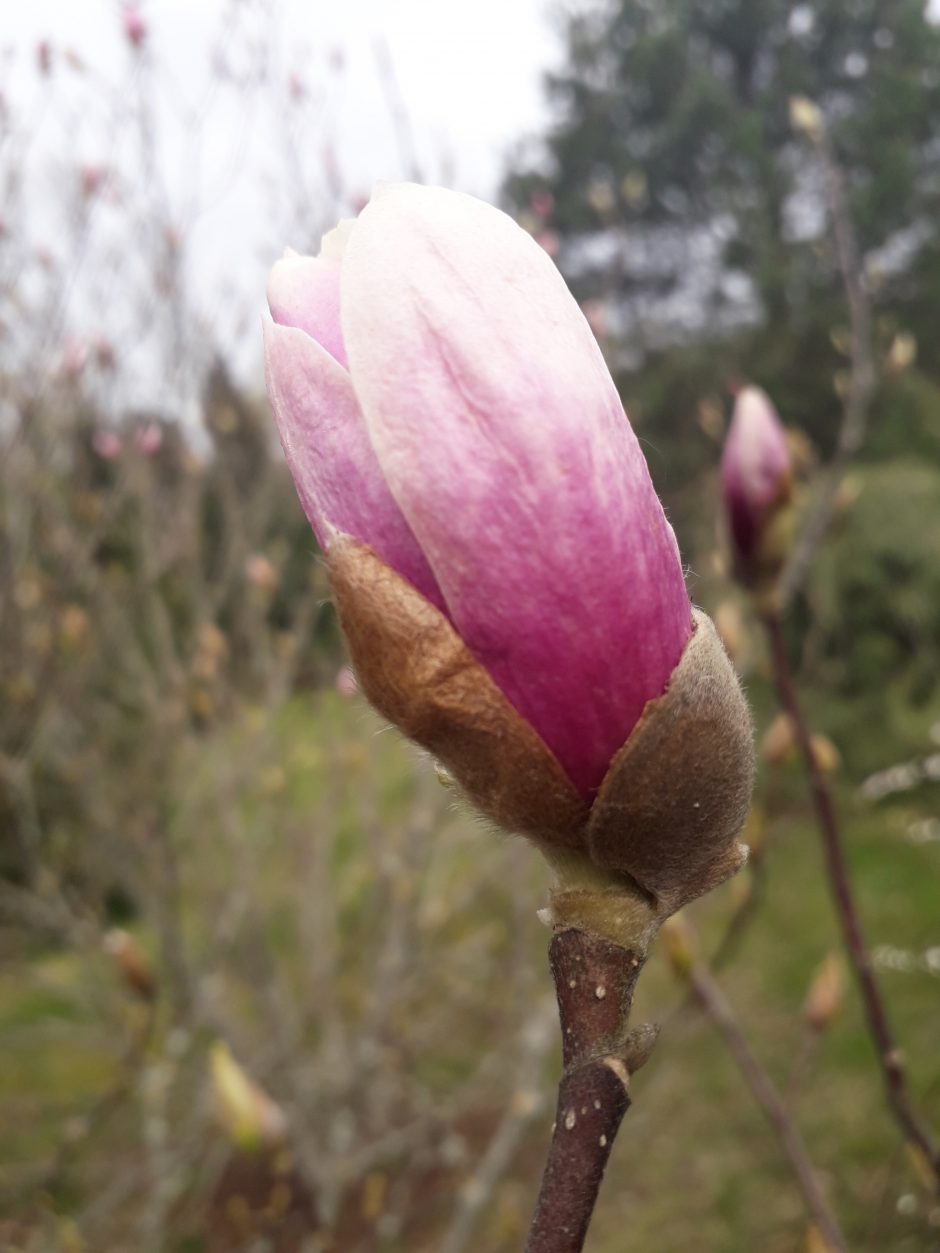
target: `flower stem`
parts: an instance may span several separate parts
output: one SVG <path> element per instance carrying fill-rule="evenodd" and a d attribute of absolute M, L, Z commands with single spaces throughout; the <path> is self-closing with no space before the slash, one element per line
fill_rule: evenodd
<path fill-rule="evenodd" d="M 770 611 L 764 617 L 771 648 L 774 679 L 781 705 L 792 721 L 808 778 L 822 843 L 827 874 L 846 949 L 860 988 L 867 1023 L 883 1078 L 889 1106 L 906 1139 L 918 1149 L 933 1175 L 936 1185 L 940 1190 L 940 1150 L 932 1133 L 915 1112 L 910 1099 L 901 1053 L 895 1041 L 864 937 L 851 885 L 835 807 L 830 788 L 816 760 L 808 727 L 802 714 L 788 658 L 780 614 Z"/>
<path fill-rule="evenodd" d="M 782 1099 L 750 1047 L 727 1001 L 712 974 L 705 965 L 695 962 L 688 972 L 689 984 L 697 1000 L 722 1035 L 730 1052 L 753 1095 L 765 1113 L 790 1162 L 809 1213 L 831 1253 L 844 1253 L 846 1246 L 836 1219 L 820 1189 L 801 1137 Z"/>
<path fill-rule="evenodd" d="M 577 929 L 556 930 L 548 954 L 558 1001 L 563 1047 L 563 1067 L 552 1139 L 526 1247 L 527 1253 L 581 1253 L 613 1142 L 630 1101 L 628 1090 L 630 1074 L 645 1062 L 656 1036 L 651 1028 L 631 1033 L 628 1026 L 634 991 L 644 958 L 628 949 Z"/>

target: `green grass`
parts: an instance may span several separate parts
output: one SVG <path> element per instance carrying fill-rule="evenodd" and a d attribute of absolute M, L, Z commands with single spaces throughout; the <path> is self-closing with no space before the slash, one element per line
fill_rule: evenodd
<path fill-rule="evenodd" d="M 501 1040 L 509 1050 L 527 1010 L 517 990 L 548 991 L 544 931 L 535 918 L 548 878 L 535 855 L 454 811 L 451 798 L 421 771 L 397 735 L 383 732 L 362 706 L 328 695 L 292 699 L 272 721 L 253 711 L 201 740 L 198 753 L 181 754 L 171 836 L 181 869 L 183 933 L 196 961 L 213 954 L 215 987 L 249 1057 L 266 1043 L 265 981 L 275 971 L 303 1010 L 310 955 L 305 874 L 326 875 L 338 966 L 333 1010 L 353 1032 L 381 992 L 380 964 L 388 915 L 401 903 L 409 969 L 400 998 L 386 1008 L 384 1066 L 400 1069 L 435 1102 L 445 1104 Z M 588 1248 L 593 1253 L 800 1249 L 806 1236 L 806 1216 L 782 1152 L 710 1026 L 694 1013 L 667 1027 L 647 1068 L 634 1082 L 634 1099 L 608 1172 Z M 134 1008 L 102 956 L 50 951 L 0 975 L 0 1187 L 52 1154 L 66 1121 L 91 1104 L 110 1083 Z M 844 1005 L 792 1101 L 801 1132 L 853 1250 L 888 1253 L 937 1247 L 937 1204 L 924 1193 L 886 1109 L 854 988 L 847 986 Z M 814 830 L 797 770 L 761 784 L 772 805 L 762 903 L 740 952 L 720 979 L 757 1054 L 777 1084 L 786 1087 L 804 1037 L 800 1009 L 815 966 L 839 943 Z M 858 802 L 851 779 L 838 782 L 853 880 L 870 942 L 920 953 L 939 942 L 937 892 L 940 846 L 910 844 L 902 834 L 910 818 L 930 812 L 928 793 L 872 808 Z M 922 1111 L 940 1127 L 940 981 L 922 969 L 878 972 Z M 458 1188 L 508 1100 L 510 1079 L 496 1068 L 481 1109 L 461 1111 L 468 1157 L 428 1183 L 409 1220 L 425 1225 L 365 1246 L 397 1251 L 433 1249 Z M 549 1129 L 547 1116 L 536 1124 L 497 1187 L 472 1247 L 484 1253 L 508 1253 L 521 1243 Z M 139 1153 L 140 1118 L 118 1117 L 89 1150 L 95 1169 L 76 1166 L 66 1187 L 44 1201 L 59 1213 L 81 1215 L 96 1173 Z M 654 955 L 640 983 L 635 1019 L 668 1020 L 683 994 L 663 961 Z M 223 944 L 217 932 L 234 880 L 246 877 L 265 953 L 248 944 L 241 929 Z M 727 885 L 690 911 L 704 951 L 718 941 L 739 888 Z M 212 1034 L 191 1044 L 183 1105 L 206 1087 L 201 1050 Z M 330 1027 L 327 1011 L 308 1014 L 298 1047 L 314 1054 Z M 385 1164 L 392 1182 L 412 1169 L 406 1154 Z M 136 933 L 149 952 L 158 950 L 151 927 L 141 920 Z M 552 1055 L 538 1081 L 551 1089 L 558 1071 Z M 174 1248 L 200 1247 L 189 1223 Z M 326 852 L 312 871 L 305 861 L 315 843 Z M 914 1213 L 898 1213 L 898 1197 L 914 1195 Z M 825 730 L 847 722 L 839 709 Z M 414 830 L 429 823 L 416 848 Z M 276 1092 L 280 1072 L 267 1076 Z"/>

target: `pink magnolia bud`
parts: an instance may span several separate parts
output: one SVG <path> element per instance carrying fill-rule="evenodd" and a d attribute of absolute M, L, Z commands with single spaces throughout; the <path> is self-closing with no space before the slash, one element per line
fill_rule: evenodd
<path fill-rule="evenodd" d="M 789 500 L 791 485 L 791 457 L 784 429 L 771 402 L 762 390 L 750 386 L 742 389 L 738 394 L 721 461 L 721 486 L 736 562 L 741 570 L 747 571 L 759 563 L 761 545 L 772 517 Z"/>
<path fill-rule="evenodd" d="M 471 197 L 433 188 L 394 184 L 380 189 L 358 219 L 327 235 L 319 258 L 288 256 L 274 267 L 267 292 L 273 321 L 265 326 L 267 384 L 284 451 L 307 515 L 328 555 L 339 536 L 361 541 L 446 616 L 471 654 L 552 752 L 582 797 L 591 797 L 649 701 L 663 692 L 692 632 L 691 609 L 674 536 L 653 488 L 645 461 L 590 327 L 548 256 L 510 217 Z"/>
<path fill-rule="evenodd" d="M 550 218 L 554 210 L 554 198 L 551 192 L 543 189 L 533 193 L 530 199 L 530 209 L 535 218 L 541 221 L 545 221 Z"/>
<path fill-rule="evenodd" d="M 161 449 L 163 441 L 163 430 L 159 422 L 149 422 L 137 430 L 135 434 L 135 444 L 139 452 L 146 457 L 152 457 Z"/>
<path fill-rule="evenodd" d="M 102 166 L 86 164 L 81 167 L 80 174 L 80 184 L 83 197 L 87 200 L 94 198 L 101 189 L 105 181 L 106 173 Z"/>
<path fill-rule="evenodd" d="M 335 688 L 338 694 L 348 700 L 353 699 L 358 693 L 358 684 L 354 671 L 347 665 L 342 665 L 335 676 Z"/>
<path fill-rule="evenodd" d="M 588 299 L 582 303 L 581 308 L 587 322 L 596 338 L 603 339 L 607 332 L 608 307 L 605 301 L 598 299 Z"/>
<path fill-rule="evenodd" d="M 128 4 L 123 11 L 123 25 L 125 37 L 134 48 L 139 48 L 143 43 L 147 34 L 147 28 L 142 15 L 136 4 Z"/>
<path fill-rule="evenodd" d="M 548 229 L 542 229 L 537 232 L 534 237 L 539 246 L 553 259 L 558 255 L 561 247 L 561 240 L 559 235 L 555 231 Z"/>
<path fill-rule="evenodd" d="M 79 378 L 84 371 L 88 358 L 88 348 L 85 342 L 74 337 L 68 337 L 63 345 L 61 363 L 62 372 L 68 379 L 73 381 Z"/>
<path fill-rule="evenodd" d="M 100 430 L 95 432 L 92 441 L 92 447 L 97 456 L 103 460 L 114 461 L 119 457 L 122 451 L 122 441 L 119 435 L 112 431 Z"/>

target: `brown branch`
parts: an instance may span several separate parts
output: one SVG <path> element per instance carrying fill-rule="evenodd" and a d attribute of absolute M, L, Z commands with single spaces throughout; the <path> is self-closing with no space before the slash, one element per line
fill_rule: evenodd
<path fill-rule="evenodd" d="M 831 522 L 837 492 L 849 463 L 863 442 L 876 381 L 876 373 L 873 359 L 871 306 L 863 278 L 858 245 L 847 201 L 843 172 L 824 134 L 820 133 L 816 141 L 826 177 L 828 206 L 838 262 L 848 308 L 850 325 L 850 377 L 835 452 L 822 477 L 814 503 L 795 542 L 776 589 L 778 604 L 783 610 L 798 592 L 811 566 L 815 553 Z"/>
<path fill-rule="evenodd" d="M 722 1035 L 731 1054 L 753 1095 L 762 1108 L 789 1160 L 808 1211 L 815 1225 L 832 1253 L 844 1253 L 846 1246 L 836 1219 L 820 1189 L 801 1137 L 782 1099 L 747 1042 L 730 1006 L 710 971 L 702 963 L 693 963 L 688 972 L 690 986 L 703 1009 Z"/>
<path fill-rule="evenodd" d="M 613 1142 L 630 1101 L 628 1087 L 630 1074 L 645 1061 L 656 1035 L 648 1028 L 630 1034 L 628 1024 L 636 982 L 645 959 L 629 950 L 574 928 L 556 931 L 549 947 L 550 964 L 557 994 L 563 1044 L 563 1068 L 552 1140 L 526 1248 L 527 1253 L 581 1253 Z"/>
<path fill-rule="evenodd" d="M 770 643 L 775 684 L 780 702 L 792 721 L 808 778 L 822 844 L 828 881 L 848 954 L 860 988 L 867 1023 L 883 1078 L 889 1106 L 907 1140 L 919 1149 L 933 1173 L 937 1186 L 940 1191 L 940 1149 L 932 1133 L 915 1112 L 909 1096 L 901 1052 L 894 1039 L 865 940 L 851 885 L 835 807 L 829 785 L 817 762 L 808 728 L 802 713 L 788 658 L 781 620 L 778 614 L 770 613 L 764 619 Z"/>

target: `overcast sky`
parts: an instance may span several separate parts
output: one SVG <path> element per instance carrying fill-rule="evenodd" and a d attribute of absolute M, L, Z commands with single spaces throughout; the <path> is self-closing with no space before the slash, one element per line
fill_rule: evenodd
<path fill-rule="evenodd" d="M 349 200 L 367 196 L 374 181 L 415 175 L 494 199 L 511 148 L 545 121 L 540 75 L 559 58 L 557 37 L 548 16 L 560 0 L 197 0 L 145 0 L 137 6 L 146 28 L 143 57 L 128 44 L 120 0 L 0 0 L 0 96 L 7 97 L 21 132 L 12 163 L 0 126 L 0 157 L 25 181 L 27 211 L 18 218 L 22 247 L 53 254 L 65 268 L 75 268 L 62 335 L 99 333 L 94 321 L 133 287 L 132 268 L 106 251 L 129 213 L 114 206 L 114 186 L 98 195 L 90 225 L 77 248 L 57 219 L 86 168 L 119 170 L 126 186 L 141 185 L 140 132 L 132 115 L 141 82 L 151 81 L 157 148 L 152 177 L 160 181 L 167 212 L 186 241 L 187 279 L 215 327 L 232 318 L 222 337 L 232 344 L 237 310 L 247 328 L 242 361 L 255 355 L 267 268 L 286 244 L 310 250 L 336 210 L 322 179 L 326 153 Z M 263 89 L 231 89 L 231 80 L 252 73 L 254 48 L 266 65 Z M 291 109 L 298 166 L 292 166 L 281 122 Z M 44 40 L 52 49 L 52 75 L 37 72 L 37 49 Z M 285 106 L 290 82 L 299 86 L 302 104 Z M 134 401 L 111 382 L 115 405 Z M 219 90 L 219 60 L 227 64 Z"/>
<path fill-rule="evenodd" d="M 303 71 L 307 62 L 317 71 L 325 55 L 340 51 L 344 57 L 344 106 L 341 127 L 345 159 L 354 177 L 365 179 L 395 174 L 396 158 L 376 69 L 376 40 L 386 39 L 403 99 L 426 164 L 445 148 L 455 156 L 454 176 L 466 189 L 485 194 L 495 188 L 503 155 L 515 138 L 537 124 L 542 111 L 539 75 L 556 56 L 556 43 L 547 14 L 549 0 L 341 0 L 330 4 L 323 0 L 242 0 L 242 8 L 260 20 L 269 12 L 285 65 Z M 91 66 L 115 71 L 125 55 L 117 0 L 2 0 L 0 7 L 0 45 L 30 59 L 39 39 L 73 48 Z M 154 54 L 173 69 L 179 90 L 195 99 L 207 79 L 207 55 L 228 5 L 225 0 L 144 0 L 140 7 Z"/>

